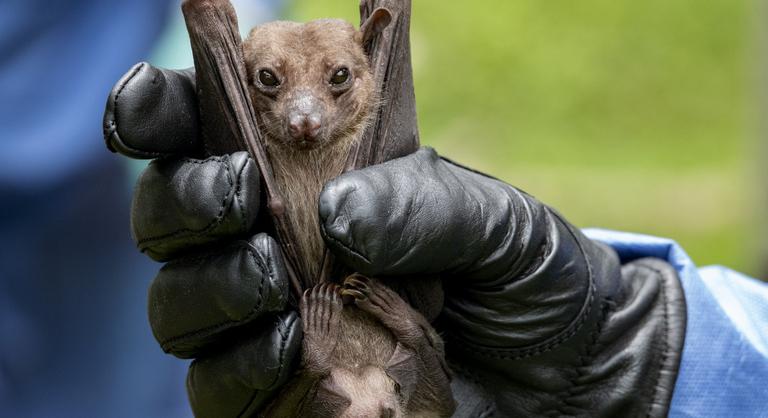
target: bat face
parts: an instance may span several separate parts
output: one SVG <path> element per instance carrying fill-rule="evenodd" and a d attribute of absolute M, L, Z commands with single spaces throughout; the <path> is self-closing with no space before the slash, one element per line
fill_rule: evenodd
<path fill-rule="evenodd" d="M 318 148 L 338 141 L 342 138 L 359 135 L 367 124 L 378 101 L 368 60 L 362 47 L 362 33 L 343 20 L 325 19 L 302 24 L 291 22 L 272 22 L 253 28 L 243 47 L 251 97 L 255 109 L 263 119 L 267 140 L 293 149 L 306 150 Z"/>
<path fill-rule="evenodd" d="M 356 274 L 347 277 L 341 286 L 333 283 L 323 283 L 305 291 L 299 303 L 304 338 L 302 352 L 302 373 L 294 379 L 270 407 L 266 417 L 369 418 L 434 417 L 449 417 L 454 413 L 455 405 L 450 386 L 450 373 L 445 364 L 442 342 L 424 317 L 411 308 L 397 293 L 379 281 Z"/>
<path fill-rule="evenodd" d="M 370 417 L 375 418 L 403 418 L 403 403 L 399 396 L 395 382 L 387 376 L 381 368 L 370 366 L 354 372 L 348 369 L 333 369 L 331 375 L 321 382 L 316 399 L 317 403 L 332 406 L 327 417 L 352 418 Z"/>

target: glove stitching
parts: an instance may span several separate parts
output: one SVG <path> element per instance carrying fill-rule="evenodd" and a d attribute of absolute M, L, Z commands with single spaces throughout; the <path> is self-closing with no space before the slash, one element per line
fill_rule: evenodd
<path fill-rule="evenodd" d="M 601 303 L 600 315 L 597 321 L 594 332 L 593 330 L 588 341 L 586 352 L 584 355 L 579 355 L 580 364 L 576 369 L 576 374 L 573 378 L 569 379 L 570 386 L 565 392 L 565 396 L 559 397 L 561 400 L 561 405 L 551 413 L 557 413 L 558 416 L 569 415 L 565 410 L 565 406 L 580 410 L 585 409 L 576 402 L 572 402 L 571 398 L 578 396 L 577 388 L 584 385 L 577 383 L 580 379 L 587 376 L 585 369 L 594 362 L 594 357 L 600 351 L 596 349 L 599 344 L 599 338 L 602 333 L 607 318 L 609 313 L 615 304 L 611 299 L 605 298 Z"/>
<path fill-rule="evenodd" d="M 280 346 L 279 355 L 278 353 L 279 364 L 278 369 L 275 375 L 275 379 L 269 387 L 273 389 L 278 382 L 280 378 L 283 369 L 285 365 L 284 359 L 287 345 L 287 341 L 290 335 L 289 331 L 291 327 L 298 317 L 294 315 L 295 316 L 290 317 L 290 322 L 286 323 L 286 326 L 284 330 L 278 328 L 278 331 L 281 335 Z"/>
<path fill-rule="evenodd" d="M 480 412 L 479 417 L 480 418 L 488 418 L 493 416 L 494 409 L 492 405 L 488 405 Z"/>
<path fill-rule="evenodd" d="M 286 342 L 290 335 L 290 330 L 297 317 L 292 315 L 289 322 L 285 323 L 285 329 L 281 329 L 278 325 L 277 330 L 281 336 L 280 345 L 280 349 L 278 353 L 278 359 L 279 365 L 277 370 L 275 379 L 266 391 L 270 391 L 275 389 L 274 386 L 280 379 L 281 374 L 285 364 L 284 358 L 287 345 Z M 244 417 L 244 414 L 251 410 L 252 405 L 259 394 L 259 390 L 254 390 L 252 396 L 241 411 L 237 415 L 237 417 Z"/>
<path fill-rule="evenodd" d="M 591 263 L 581 243 L 570 227 L 565 228 L 571 235 L 578 247 L 579 251 L 586 266 L 589 285 L 588 288 L 588 295 L 579 315 L 571 324 L 557 335 L 543 342 L 527 348 L 495 348 L 480 346 L 454 336 L 450 339 L 468 351 L 478 355 L 490 358 L 502 360 L 518 360 L 542 354 L 552 350 L 568 340 L 578 332 L 590 316 L 595 298 L 596 291 L 594 279 L 594 271 Z M 568 225 L 554 212 L 545 207 L 548 213 L 564 225 Z"/>
<path fill-rule="evenodd" d="M 237 186 L 235 191 L 235 195 L 241 212 L 241 226 L 243 231 L 248 231 L 247 218 L 248 220 L 246 205 L 243 203 L 242 194 L 241 194 L 244 181 L 244 177 L 246 172 L 246 168 L 251 162 L 250 158 L 248 158 L 243 166 L 237 176 Z"/>
<path fill-rule="evenodd" d="M 227 214 L 231 212 L 226 209 L 231 207 L 234 202 L 230 200 L 230 196 L 234 195 L 233 187 L 235 182 L 231 179 L 230 167 L 226 169 L 227 175 L 226 177 L 229 187 L 222 200 L 218 213 L 207 225 L 200 229 L 182 228 L 163 234 L 144 238 L 137 241 L 137 245 L 140 247 L 141 251 L 151 251 L 157 253 L 152 245 L 142 245 L 153 241 L 166 240 L 170 238 L 175 238 L 179 236 L 184 236 L 199 237 L 208 234 L 209 232 L 222 224 Z M 226 155 L 221 157 L 211 157 L 205 160 L 199 160 L 184 158 L 181 159 L 182 162 L 202 165 L 211 161 L 220 162 L 225 162 L 229 159 Z"/>
<path fill-rule="evenodd" d="M 210 336 L 222 331 L 244 323 L 250 322 L 257 317 L 262 307 L 263 301 L 264 278 L 263 277 L 257 294 L 257 301 L 249 312 L 240 319 L 231 319 L 224 321 L 193 331 L 168 338 L 160 342 L 161 346 L 165 352 L 171 352 L 174 345 L 185 342 L 189 340 L 194 340 Z M 225 251 L 215 253 L 199 257 L 182 259 L 176 262 L 195 262 L 204 261 L 215 257 L 226 252 Z M 250 247 L 243 248 L 249 253 L 254 261 L 262 272 L 266 269 L 257 255 Z"/>
<path fill-rule="evenodd" d="M 118 132 L 117 123 L 118 105 L 119 97 L 124 89 L 140 71 L 144 69 L 149 64 L 143 62 L 134 67 L 116 92 L 113 100 L 114 110 L 112 113 L 112 117 L 108 119 L 108 130 L 109 138 L 114 140 L 124 149 L 134 153 L 138 156 L 149 157 L 158 157 L 166 155 L 165 153 L 141 150 L 134 148 L 123 141 Z M 114 151 L 108 140 L 108 148 Z"/>
<path fill-rule="evenodd" d="M 346 244 L 332 236 L 331 236 L 326 232 L 324 224 L 321 224 L 321 232 L 325 239 L 332 242 L 349 255 L 356 257 L 362 260 L 367 264 L 371 265 L 370 260 L 361 253 L 360 253 L 348 246 Z"/>
<path fill-rule="evenodd" d="M 481 383 L 481 379 L 479 375 L 474 371 L 467 368 L 462 365 L 457 363 L 451 362 L 450 364 L 450 368 L 457 373 L 459 373 L 465 378 L 478 387 L 483 389 L 484 391 L 486 390 L 485 385 Z M 479 418 L 486 418 L 494 416 L 496 412 L 496 406 L 494 402 L 490 402 L 480 413 Z"/>
<path fill-rule="evenodd" d="M 268 271 L 270 270 L 255 250 L 250 248 L 246 248 L 246 250 L 250 256 L 253 261 L 257 266 L 262 273 L 262 279 L 260 282 L 257 292 L 257 298 L 256 307 L 263 307 L 264 302 L 264 298 L 263 296 L 265 284 L 267 280 L 263 275 L 263 271 Z M 267 275 L 271 280 L 271 273 Z"/>
<path fill-rule="evenodd" d="M 653 406 L 661 404 L 666 402 L 660 398 L 660 389 L 659 384 L 663 370 L 669 356 L 670 347 L 669 340 L 669 317 L 667 288 L 663 283 L 660 287 L 663 309 L 663 348 L 653 386 L 652 400 L 648 405 L 646 412 L 646 417 L 652 417 Z M 654 272 L 663 281 L 667 281 L 667 276 L 661 271 L 648 265 L 641 266 Z"/>

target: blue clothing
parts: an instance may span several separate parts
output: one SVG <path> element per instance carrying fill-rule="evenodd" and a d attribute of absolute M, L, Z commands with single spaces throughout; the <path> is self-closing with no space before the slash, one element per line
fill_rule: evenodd
<path fill-rule="evenodd" d="M 106 151 L 102 137 L 102 116 L 108 91 L 132 64 L 148 59 L 173 10 L 177 36 L 166 47 L 189 54 L 189 45 L 177 1 L 139 0 L 0 0 L 0 145 L 4 146 L 0 158 L 0 417 L 190 417 L 184 381 L 188 364 L 163 353 L 151 334 L 146 313 L 146 290 L 160 266 L 138 253 L 129 235 L 129 179 L 124 159 Z M 279 0 L 270 0 L 241 10 L 244 22 L 271 17 Z"/>
<path fill-rule="evenodd" d="M 98 164 L 35 196 L 15 197 L 13 202 L 20 209 L 4 213 L 0 221 L 0 278 L 0 417 L 38 418 L 145 417 L 170 418 L 191 416 L 184 387 L 187 364 L 163 353 L 150 333 L 146 311 L 146 292 L 150 281 L 159 267 L 137 251 L 129 236 L 128 219 L 129 198 L 123 168 L 109 164 Z"/>
<path fill-rule="evenodd" d="M 656 257 L 666 260 L 678 271 L 685 294 L 687 307 L 687 327 L 680 369 L 670 409 L 670 417 L 768 417 L 768 326 L 768 285 L 722 267 L 706 267 L 699 270 L 678 244 L 668 239 L 595 229 L 584 230 L 588 237 L 606 243 L 615 249 L 623 262 L 645 257 Z"/>
<path fill-rule="evenodd" d="M 146 58 L 164 25 L 171 5 L 167 2 L 155 0 L 78 0 L 58 1 L 36 0 L 2 0 L 0 4 L 0 143 L 4 147 L 0 157 L 0 190 L 17 189 L 27 192 L 49 186 L 91 164 L 108 159 L 103 146 L 101 121 L 107 94 L 115 82 L 131 65 Z M 30 169 L 30 162 L 36 162 L 34 169 Z"/>
<path fill-rule="evenodd" d="M 164 354 L 153 339 L 146 319 L 146 288 L 159 267 L 137 252 L 129 236 L 129 184 L 123 159 L 104 150 L 101 120 L 107 95 L 115 81 L 134 63 L 146 58 L 165 22 L 172 3 L 153 0 L 81 0 L 77 1 L 5 0 L 0 1 L 0 145 L 4 146 L 0 158 L 0 417 L 190 417 L 184 386 L 187 364 Z"/>

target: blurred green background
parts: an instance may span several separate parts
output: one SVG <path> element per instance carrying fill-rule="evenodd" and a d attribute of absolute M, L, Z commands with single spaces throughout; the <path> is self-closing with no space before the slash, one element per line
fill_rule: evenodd
<path fill-rule="evenodd" d="M 443 154 L 514 184 L 554 207 L 579 227 L 596 226 L 671 237 L 679 241 L 699 265 L 724 264 L 754 275 L 761 275 L 759 212 L 763 179 L 758 178 L 760 151 L 757 140 L 758 79 L 757 4 L 747 0 L 619 0 L 545 1 L 536 0 L 449 2 L 434 0 L 413 0 L 412 43 L 421 143 L 434 147 Z M 355 0 L 293 0 L 285 17 L 301 21 L 330 16 L 360 21 Z"/>

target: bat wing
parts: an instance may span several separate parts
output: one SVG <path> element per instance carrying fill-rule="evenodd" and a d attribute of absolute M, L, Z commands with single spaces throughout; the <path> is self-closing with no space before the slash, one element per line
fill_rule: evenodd
<path fill-rule="evenodd" d="M 264 142 L 249 94 L 240 36 L 236 14 L 229 0 L 183 0 L 182 9 L 191 43 L 194 61 L 204 146 L 208 155 L 218 155 L 246 149 L 255 160 L 260 170 L 275 231 L 281 247 L 291 281 L 298 297 L 303 289 L 298 278 L 304 277 L 293 243 L 295 235 L 291 229 L 284 208 L 284 204 L 275 183 L 272 168 L 267 158 Z"/>
<path fill-rule="evenodd" d="M 411 0 L 362 0 L 360 4 L 361 23 L 365 22 L 377 8 L 387 8 L 392 16 L 392 21 L 382 33 L 371 40 L 365 47 L 371 63 L 377 87 L 381 93 L 382 104 L 379 108 L 375 121 L 366 131 L 361 142 L 351 153 L 347 165 L 347 169 L 357 169 L 379 163 L 415 152 L 419 146 L 419 137 L 418 133 L 410 47 L 410 30 Z"/>
<path fill-rule="evenodd" d="M 416 353 L 412 350 L 398 343 L 385 369 L 386 374 L 398 385 L 399 393 L 406 405 L 412 395 L 416 390 L 418 382 L 418 375 L 420 371 L 420 365 Z"/>

